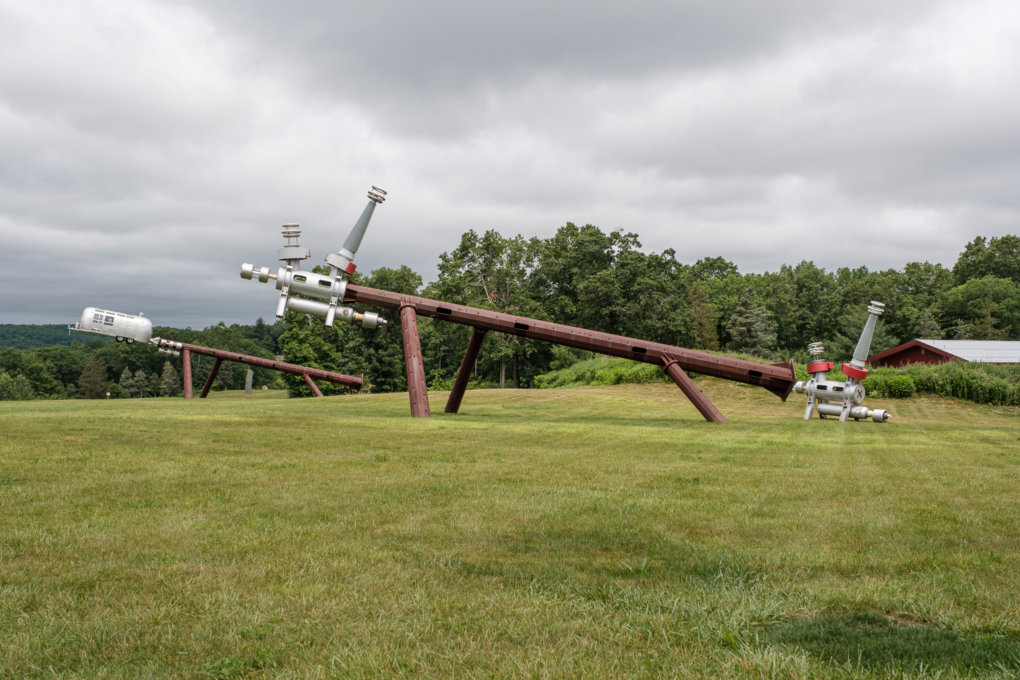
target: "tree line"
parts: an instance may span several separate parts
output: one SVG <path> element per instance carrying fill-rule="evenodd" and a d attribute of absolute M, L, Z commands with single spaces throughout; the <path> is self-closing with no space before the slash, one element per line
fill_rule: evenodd
<path fill-rule="evenodd" d="M 504 236 L 495 231 L 464 233 L 456 247 L 440 255 L 435 280 L 424 286 L 422 276 L 407 267 L 381 268 L 354 279 L 367 286 L 701 350 L 738 352 L 770 360 L 791 358 L 806 362 L 808 342 L 822 341 L 832 359 L 849 358 L 863 325 L 869 300 L 881 300 L 887 306 L 873 341 L 872 354 L 915 338 L 994 339 L 1020 340 L 1020 236 L 978 237 L 968 243 L 951 269 L 936 263 L 910 262 L 897 270 L 872 271 L 864 266 L 826 271 L 808 260 L 765 273 L 740 273 L 736 265 L 721 257 L 705 257 L 689 265 L 680 262 L 674 249 L 645 253 L 636 234 L 567 223 L 548 239 Z M 320 319 L 292 313 L 276 324 L 218 325 L 199 331 L 154 328 L 154 333 L 177 340 L 266 357 L 281 355 L 289 362 L 365 377 L 366 390 L 397 391 L 406 389 L 399 315 L 383 311 L 390 325 L 386 335 L 341 323 L 328 329 Z M 180 359 L 170 360 L 150 346 L 124 345 L 96 339 L 69 346 L 0 351 L 0 399 L 113 396 L 170 395 L 174 373 L 179 385 Z M 493 333 L 486 337 L 472 376 L 476 385 L 529 387 L 539 375 L 589 357 L 586 353 L 524 338 Z M 440 389 L 452 383 L 471 333 L 469 327 L 423 318 L 418 323 L 429 386 Z M 286 386 L 294 397 L 311 394 L 303 379 L 256 368 L 256 385 Z M 224 362 L 213 387 L 228 389 L 242 388 L 247 368 Z M 194 357 L 193 380 L 200 387 L 212 366 L 212 358 Z M 347 389 L 327 383 L 319 387 L 327 394 Z"/>

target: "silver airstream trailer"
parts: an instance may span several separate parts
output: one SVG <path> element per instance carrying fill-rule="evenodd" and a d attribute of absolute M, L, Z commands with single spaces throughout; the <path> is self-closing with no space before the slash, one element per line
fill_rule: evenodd
<path fill-rule="evenodd" d="M 150 320 L 141 315 L 132 315 L 91 307 L 86 307 L 83 312 L 78 323 L 67 328 L 74 330 L 113 337 L 119 342 L 148 342 L 152 336 L 152 324 Z"/>

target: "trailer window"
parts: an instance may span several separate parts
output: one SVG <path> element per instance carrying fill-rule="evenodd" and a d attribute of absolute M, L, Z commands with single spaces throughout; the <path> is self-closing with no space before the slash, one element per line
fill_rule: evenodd
<path fill-rule="evenodd" d="M 105 316 L 103 320 L 104 324 L 107 325 L 113 325 L 114 323 L 114 317 L 112 316 Z"/>

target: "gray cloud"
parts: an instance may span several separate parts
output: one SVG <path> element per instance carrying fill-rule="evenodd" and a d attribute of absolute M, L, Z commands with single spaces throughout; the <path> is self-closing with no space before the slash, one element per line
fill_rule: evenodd
<path fill-rule="evenodd" d="M 439 256 L 469 228 L 547 237 L 567 221 L 637 232 L 648 249 L 674 248 L 683 262 L 720 254 L 749 272 L 810 259 L 823 266 L 899 267 L 914 259 L 951 263 L 972 237 L 1017 232 L 1020 100 L 1012 86 L 1020 77 L 1020 10 L 1003 0 L 968 3 L 912 2 L 632 2 L 408 3 L 109 1 L 58 2 L 37 6 L 0 0 L 0 283 L 6 291 L 0 322 L 71 322 L 86 304 L 147 313 L 157 323 L 193 327 L 272 316 L 272 291 L 236 277 L 241 260 L 273 265 L 281 223 L 299 221 L 316 262 L 339 245 L 365 203 L 364 190 L 374 183 L 391 190 L 359 252 L 360 269 L 407 264 L 429 279 Z"/>

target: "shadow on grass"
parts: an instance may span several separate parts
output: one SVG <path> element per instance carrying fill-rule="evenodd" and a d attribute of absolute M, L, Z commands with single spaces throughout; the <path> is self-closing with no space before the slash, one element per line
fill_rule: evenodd
<path fill-rule="evenodd" d="M 763 642 L 799 647 L 820 659 L 869 671 L 936 671 L 966 674 L 994 671 L 1007 672 L 1020 672 L 1020 642 L 1002 636 L 978 633 L 963 634 L 949 630 L 898 621 L 874 613 L 846 613 L 793 621 L 768 628 L 762 638 Z"/>

